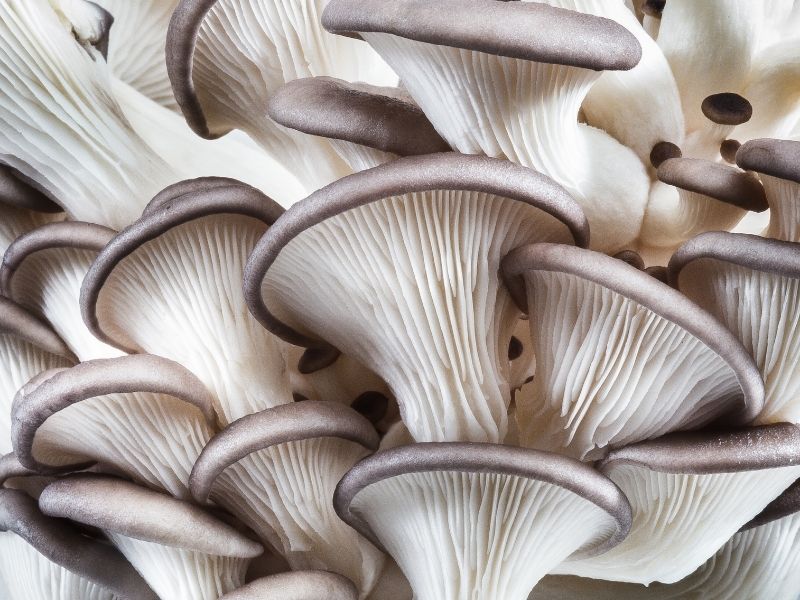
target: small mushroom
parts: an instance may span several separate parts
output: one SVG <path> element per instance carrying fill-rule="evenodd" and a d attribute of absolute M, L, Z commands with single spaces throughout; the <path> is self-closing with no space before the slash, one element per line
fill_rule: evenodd
<path fill-rule="evenodd" d="M 416 441 L 447 440 L 501 441 L 505 434 L 510 399 L 508 345 L 518 314 L 498 276 L 499 261 L 508 250 L 527 242 L 550 240 L 587 245 L 589 228 L 579 207 L 556 182 L 527 168 L 492 158 L 445 153 L 404 158 L 343 178 L 293 206 L 264 235 L 250 257 L 245 274 L 245 294 L 251 311 L 268 329 L 293 344 L 317 348 L 326 343 L 355 358 L 387 382 L 400 407 L 402 416 Z"/>
<path fill-rule="evenodd" d="M 733 334 L 707 312 L 655 278 L 619 260 L 590 250 L 555 244 L 536 244 L 515 249 L 503 261 L 503 274 L 519 307 L 528 313 L 537 369 L 529 394 L 517 398 L 517 416 L 523 445 L 560 452 L 584 459 L 597 459 L 611 448 L 651 438 L 679 429 L 695 428 L 720 418 L 744 424 L 752 420 L 763 407 L 764 388 L 757 366 Z"/>
<path fill-rule="evenodd" d="M 286 573 L 282 573 L 258 579 L 220 598 L 220 600 L 358 600 L 358 593 L 353 583 L 340 575 L 323 571 L 297 571 Z"/>
<path fill-rule="evenodd" d="M 68 519 L 101 529 L 147 582 L 160 598 L 174 600 L 213 600 L 243 585 L 245 571 L 250 560 L 263 552 L 263 547 L 197 506 L 119 479 L 95 475 L 76 475 L 50 483 L 39 498 L 40 509 L 47 515 Z M 98 560 L 96 566 L 105 564 L 103 560 Z"/>
<path fill-rule="evenodd" d="M 346 474 L 337 488 L 333 504 L 342 519 L 393 556 L 410 583 L 417 600 L 454 600 L 462 598 L 501 598 L 505 600 L 524 600 L 542 576 L 565 559 L 600 554 L 609 550 L 626 537 L 631 516 L 629 503 L 614 484 L 589 466 L 561 455 L 494 444 L 465 443 L 420 443 L 379 452 L 361 461 Z"/>

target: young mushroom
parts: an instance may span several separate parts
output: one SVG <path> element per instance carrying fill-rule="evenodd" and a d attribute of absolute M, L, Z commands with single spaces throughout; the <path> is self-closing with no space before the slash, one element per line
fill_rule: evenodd
<path fill-rule="evenodd" d="M 745 142 L 736 154 L 736 163 L 740 168 L 758 172 L 764 186 L 770 211 L 769 227 L 765 233 L 767 237 L 793 242 L 800 242 L 800 141 L 771 139 L 756 139 Z"/>
<path fill-rule="evenodd" d="M 264 235 L 250 257 L 245 275 L 245 293 L 251 312 L 271 331 L 293 344 L 314 347 L 331 345 L 365 365 L 386 381 L 399 404 L 404 421 L 417 441 L 467 440 L 499 442 L 505 436 L 510 398 L 508 345 L 518 314 L 498 276 L 499 261 L 510 249 L 529 242 L 546 240 L 587 245 L 588 226 L 581 210 L 564 189 L 544 175 L 504 160 L 447 153 L 403 158 L 341 179 L 290 208 Z"/>
<path fill-rule="evenodd" d="M 262 234 L 284 212 L 280 206 L 254 188 L 236 181 L 219 178 L 204 178 L 182 182 L 166 188 L 151 201 L 140 219 L 112 239 L 97 257 L 84 280 L 80 303 L 85 323 L 98 338 L 129 352 L 149 352 L 175 360 L 193 371 L 213 393 L 218 420 L 223 426 L 245 415 L 292 400 L 283 343 L 262 328 L 246 309 L 241 284 L 246 260 Z"/>
<path fill-rule="evenodd" d="M 369 421 L 351 409 L 336 403 L 309 400 L 280 406 L 244 417 L 232 423 L 213 438 L 200 455 L 192 471 L 190 486 L 194 499 L 201 504 L 210 500 L 228 510 L 253 529 L 261 539 L 282 554 L 294 570 L 323 569 L 339 573 L 354 582 L 361 598 L 365 597 L 375 584 L 384 562 L 383 555 L 338 519 L 331 504 L 335 486 L 349 468 L 378 446 L 378 436 Z"/>
<path fill-rule="evenodd" d="M 0 489 L 0 589 L 9 600 L 111 600 L 116 597 L 122 600 L 159 600 L 141 577 L 116 549 L 101 540 L 90 537 L 66 520 L 48 517 L 39 510 L 35 500 L 18 490 Z"/>
<path fill-rule="evenodd" d="M 194 505 L 116 478 L 93 475 L 77 475 L 51 483 L 39 497 L 39 505 L 43 513 L 100 529 L 132 564 L 161 599 L 178 600 L 214 600 L 242 585 L 248 562 L 263 552 L 261 545 L 249 539 L 229 525 Z"/>
<path fill-rule="evenodd" d="M 382 55 L 399 75 L 405 87 L 449 145 L 460 152 L 504 158 L 542 172 L 566 188 L 583 208 L 592 229 L 592 246 L 608 251 L 622 248 L 638 236 L 650 182 L 643 164 L 633 152 L 603 131 L 578 122 L 578 111 L 587 93 L 604 70 L 627 70 L 637 65 L 643 51 L 635 36 L 616 21 L 535 2 L 499 2 L 495 0 L 471 0 L 466 8 L 462 0 L 403 0 L 375 3 L 364 0 L 330 0 L 321 19 L 327 31 L 344 35 L 357 33 Z"/>
<path fill-rule="evenodd" d="M 676 430 L 698 427 L 718 419 L 745 424 L 758 415 L 764 403 L 764 387 L 757 366 L 734 335 L 708 313 L 656 278 L 618 259 L 584 249 L 558 244 L 536 244 L 517 248 L 503 260 L 503 274 L 519 307 L 528 313 L 537 366 L 530 393 L 516 399 L 522 445 L 569 454 L 582 459 L 596 459 L 615 447 L 651 438 Z"/>
<path fill-rule="evenodd" d="M 69 369 L 45 372 L 20 389 L 12 408 L 12 436 L 15 453 L 22 465 L 41 473 L 74 470 L 96 460 L 111 466 L 139 482 L 182 498 L 188 498 L 189 471 L 214 432 L 214 413 L 210 395 L 198 379 L 177 363 L 153 355 L 133 355 L 112 359 L 87 361 Z"/>
<path fill-rule="evenodd" d="M 220 598 L 220 600 L 358 600 L 358 593 L 353 583 L 340 575 L 324 571 L 297 571 L 293 572 L 282 573 L 258 579 Z"/>
<path fill-rule="evenodd" d="M 0 455 L 11 451 L 11 408 L 13 399 L 18 389 L 39 373 L 51 369 L 68 367 L 74 364 L 75 358 L 70 350 L 52 329 L 22 307 L 7 298 L 0 296 Z"/>
<path fill-rule="evenodd" d="M 269 154 L 297 175 L 310 192 L 350 172 L 347 165 L 324 139 L 310 137 L 284 128 L 271 121 L 266 112 L 271 95 L 288 81 L 318 75 L 332 76 L 348 81 L 362 81 L 378 85 L 395 85 L 398 79 L 368 46 L 361 41 L 329 35 L 320 25 L 320 13 L 325 3 L 320 0 L 301 0 L 297 2 L 266 2 L 260 0 L 181 0 L 175 10 L 168 30 L 166 62 L 175 97 L 189 125 L 201 137 L 211 139 L 219 137 L 234 129 L 242 129 Z"/>
<path fill-rule="evenodd" d="M 565 559 L 604 553 L 624 539 L 630 525 L 630 505 L 617 487 L 594 469 L 575 460 L 549 453 L 494 444 L 466 443 L 420 443 L 379 452 L 361 461 L 339 482 L 334 499 L 335 509 L 342 519 L 393 556 L 413 587 L 415 600 L 524 600 L 540 578 Z"/>
<path fill-rule="evenodd" d="M 800 245 L 751 235 L 722 232 L 707 232 L 685 243 L 671 258 L 668 275 L 672 284 L 691 299 L 717 317 L 738 338 L 754 359 L 765 382 L 765 403 L 755 423 L 800 422 L 800 375 L 797 366 L 800 361 Z"/>
<path fill-rule="evenodd" d="M 614 450 L 598 465 L 599 470 L 617 484 L 631 503 L 634 516 L 630 533 L 620 544 L 603 555 L 563 564 L 553 571 L 558 573 L 648 584 L 654 581 L 673 583 L 690 574 L 708 559 L 735 533 L 800 476 L 800 428 L 786 423 L 719 432 L 677 433 Z"/>
<path fill-rule="evenodd" d="M 48 320 L 80 360 L 120 356 L 121 352 L 96 338 L 87 328 L 81 317 L 79 300 L 82 282 L 94 259 L 116 233 L 111 229 L 95 224 L 72 221 L 45 224 L 17 238 L 7 249 L 0 267 L 0 292 Z"/>

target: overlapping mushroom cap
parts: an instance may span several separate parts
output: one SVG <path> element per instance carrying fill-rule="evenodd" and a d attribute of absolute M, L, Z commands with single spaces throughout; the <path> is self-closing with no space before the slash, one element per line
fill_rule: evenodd
<path fill-rule="evenodd" d="M 417 441 L 450 440 L 501 441 L 506 432 L 509 395 L 507 348 L 518 313 L 496 274 L 503 255 L 520 244 L 541 240 L 588 244 L 588 228 L 580 208 L 557 183 L 529 169 L 496 159 L 447 153 L 404 158 L 341 179 L 292 207 L 262 238 L 250 258 L 245 276 L 245 292 L 250 310 L 268 328 L 291 343 L 314 347 L 327 343 L 354 357 L 386 380 L 397 399 L 406 424 Z"/>
<path fill-rule="evenodd" d="M 351 582 L 342 576 L 323 571 L 300 571 L 278 574 L 256 580 L 224 596 L 219 600 L 358 600 L 357 591 Z"/>
<path fill-rule="evenodd" d="M 601 457 L 608 449 L 682 429 L 695 428 L 721 417 L 741 423 L 750 422 L 762 409 L 765 389 L 756 365 L 736 338 L 708 313 L 665 284 L 625 262 L 588 250 L 557 244 L 535 244 L 512 251 L 503 261 L 503 272 L 520 307 L 528 313 L 537 371 L 528 393 L 517 399 L 517 416 L 522 444 L 591 459 Z"/>

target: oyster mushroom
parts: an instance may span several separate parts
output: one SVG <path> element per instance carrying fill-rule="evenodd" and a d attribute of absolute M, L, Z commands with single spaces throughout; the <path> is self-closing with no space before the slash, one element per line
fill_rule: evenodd
<path fill-rule="evenodd" d="M 119 479 L 94 475 L 77 475 L 50 483 L 39 498 L 40 509 L 47 515 L 69 519 L 102 530 L 162 599 L 179 600 L 213 600 L 243 585 L 245 571 L 250 560 L 263 552 L 263 548 L 228 525 L 194 505 Z"/>
<path fill-rule="evenodd" d="M 358 600 L 357 590 L 350 581 L 340 575 L 323 571 L 296 571 L 287 573 L 282 573 L 258 579 L 224 596 L 219 600 Z"/>
<path fill-rule="evenodd" d="M 692 300 L 716 316 L 738 338 L 754 359 L 765 382 L 765 403 L 755 423 L 800 422 L 800 374 L 796 371 L 800 358 L 800 246 L 794 243 L 761 238 L 756 236 L 723 232 L 709 232 L 696 237 L 684 244 L 672 257 L 669 268 L 670 282 Z"/>
<path fill-rule="evenodd" d="M 408 579 L 417 600 L 493 599 L 524 600 L 542 576 L 566 558 L 604 553 L 617 544 L 627 535 L 631 516 L 629 504 L 618 488 L 594 469 L 575 460 L 549 453 L 494 444 L 466 443 L 420 443 L 382 451 L 363 460 L 345 475 L 337 488 L 333 503 L 340 517 L 393 556 Z"/>
<path fill-rule="evenodd" d="M 240 288 L 246 260 L 261 235 L 284 212 L 280 206 L 254 188 L 230 179 L 202 178 L 176 184 L 162 191 L 149 203 L 142 218 L 110 240 L 89 269 L 81 294 L 81 307 L 85 323 L 98 338 L 129 352 L 149 352 L 175 360 L 195 372 L 212 393 L 219 423 L 226 424 L 242 416 L 292 400 L 283 343 L 262 328 L 248 312 Z"/>
<path fill-rule="evenodd" d="M 483 157 L 447 153 L 403 158 L 344 178 L 295 205 L 267 231 L 251 255 L 245 275 L 245 294 L 251 311 L 264 326 L 291 343 L 311 347 L 332 345 L 365 365 L 386 381 L 399 404 L 403 418 L 416 441 L 447 440 L 502 441 L 507 427 L 507 409 L 510 401 L 508 345 L 518 314 L 498 276 L 499 259 L 511 249 L 524 243 L 544 240 L 588 244 L 588 228 L 580 208 L 556 182 L 532 170 L 504 161 Z"/>
<path fill-rule="evenodd" d="M 157 600 L 157 596 L 118 551 L 106 543 L 90 537 L 65 520 L 47 517 L 39 511 L 35 500 L 18 490 L 0 489 L 0 578 L 5 585 L 6 597 L 16 600 L 106 600 L 117 598 L 128 600 Z"/>
<path fill-rule="evenodd" d="M 67 221 L 46 224 L 17 238 L 7 249 L 0 267 L 0 292 L 46 318 L 79 359 L 105 358 L 122 355 L 120 351 L 97 339 L 87 328 L 81 318 L 79 301 L 81 285 L 90 266 L 97 255 L 116 233 L 112 230 L 102 226 L 83 222 Z"/>
<path fill-rule="evenodd" d="M 188 497 L 189 474 L 196 459 L 213 434 L 214 415 L 210 395 L 198 379 L 177 363 L 152 355 L 135 355 L 111 359 L 87 361 L 69 369 L 45 372 L 19 391 L 12 408 L 12 435 L 15 453 L 23 466 L 44 473 L 76 469 L 92 461 L 107 463 L 137 481 L 180 497 Z"/>
<path fill-rule="evenodd" d="M 338 519 L 331 505 L 334 489 L 343 474 L 356 462 L 378 446 L 378 436 L 369 421 L 351 409 L 333 402 L 305 401 L 271 408 L 235 421 L 213 438 L 200 455 L 192 471 L 190 486 L 193 497 L 200 503 L 211 501 L 226 508 L 254 530 L 262 540 L 280 552 L 294 570 L 323 569 L 339 573 L 354 582 L 362 599 L 374 586 L 384 561 L 383 555 Z"/>
<path fill-rule="evenodd" d="M 440 0 L 434 3 L 423 0 L 406 0 L 377 4 L 360 0 L 330 0 L 321 18 L 326 30 L 344 35 L 357 33 L 379 52 L 401 78 L 404 86 L 449 145 L 460 152 L 503 158 L 535 169 L 553 178 L 578 200 L 591 225 L 593 246 L 608 251 L 620 249 L 638 236 L 650 182 L 643 164 L 633 152 L 604 132 L 578 122 L 578 111 L 587 93 L 604 70 L 631 70 L 641 58 L 641 47 L 635 36 L 616 21 L 535 2 L 498 2 L 494 0 Z"/>
<path fill-rule="evenodd" d="M 735 336 L 704 310 L 653 277 L 620 260 L 588 250 L 557 244 L 534 244 L 513 250 L 503 261 L 503 274 L 519 307 L 528 313 L 537 366 L 530 394 L 517 398 L 517 416 L 522 444 L 588 459 L 597 459 L 611 448 L 658 436 L 679 429 L 695 428 L 721 418 L 744 424 L 759 414 L 764 402 L 764 387 L 756 364 Z"/>

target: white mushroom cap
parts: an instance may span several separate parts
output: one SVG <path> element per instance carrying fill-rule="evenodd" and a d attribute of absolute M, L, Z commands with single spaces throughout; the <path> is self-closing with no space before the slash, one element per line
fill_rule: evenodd
<path fill-rule="evenodd" d="M 358 600 L 358 593 L 354 585 L 343 576 L 323 571 L 296 571 L 287 573 L 282 573 L 258 579 L 224 596 L 219 600 Z"/>
<path fill-rule="evenodd" d="M 352 526 L 388 550 L 408 578 L 418 600 L 455 600 L 461 598 L 502 598 L 506 600 L 524 600 L 539 579 L 566 557 L 600 554 L 619 543 L 627 533 L 630 522 L 630 505 L 617 487 L 591 467 L 559 455 L 493 444 L 459 443 L 421 443 L 383 451 L 361 461 L 341 480 L 333 501 L 338 514 Z"/>
<path fill-rule="evenodd" d="M 19 391 L 12 408 L 12 436 L 16 455 L 24 466 L 42 472 L 75 469 L 89 461 L 98 461 L 111 465 L 138 481 L 180 497 L 188 497 L 188 482 L 191 469 L 198 456 L 213 434 L 213 410 L 210 396 L 199 380 L 177 363 L 152 355 L 135 355 L 112 359 L 88 361 L 69 369 L 45 372 Z"/>
<path fill-rule="evenodd" d="M 552 180 L 529 169 L 496 159 L 448 153 L 403 158 L 350 176 L 328 186 L 293 207 L 269 229 L 250 257 L 245 277 L 245 292 L 251 312 L 268 328 L 291 343 L 314 347 L 329 343 L 359 361 L 386 380 L 399 404 L 402 416 L 416 440 L 502 440 L 507 426 L 507 408 L 510 401 L 507 348 L 518 314 L 498 276 L 499 260 L 511 249 L 527 242 L 546 240 L 587 245 L 588 227 L 579 206 Z"/>
<path fill-rule="evenodd" d="M 764 388 L 757 366 L 737 338 L 707 312 L 649 274 L 619 260 L 588 250 L 557 244 L 536 244 L 515 249 L 503 262 L 503 273 L 518 304 L 527 311 L 537 364 L 530 395 L 517 399 L 517 415 L 523 444 L 585 458 L 597 458 L 609 449 L 680 429 L 695 428 L 719 418 L 747 424 L 763 407 Z"/>

